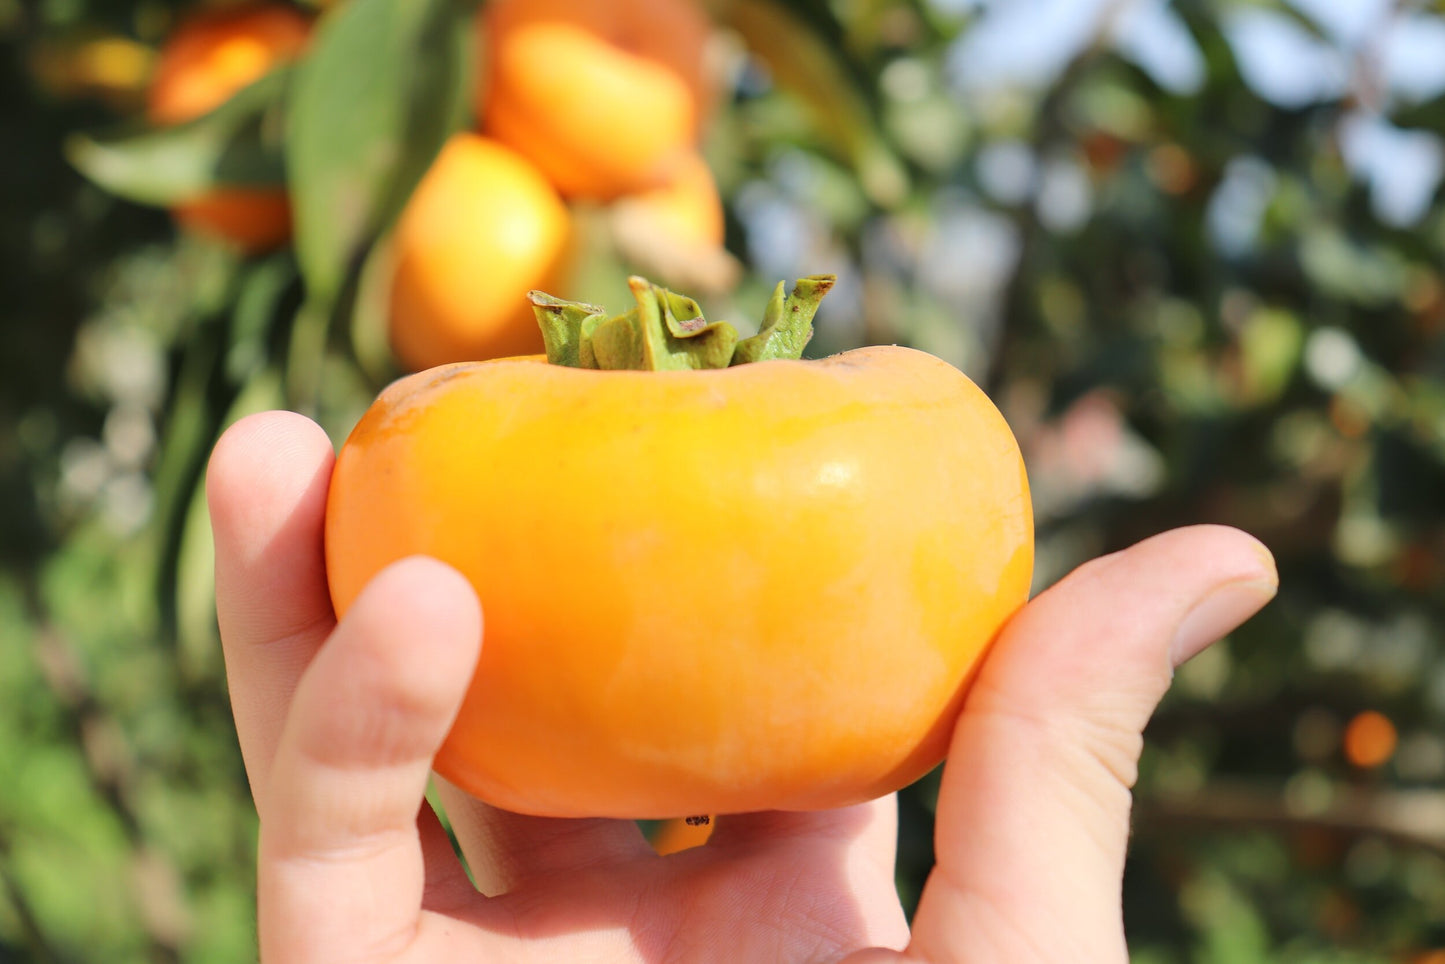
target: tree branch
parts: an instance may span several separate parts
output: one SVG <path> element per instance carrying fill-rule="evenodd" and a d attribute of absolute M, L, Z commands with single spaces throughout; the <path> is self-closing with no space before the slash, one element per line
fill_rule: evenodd
<path fill-rule="evenodd" d="M 1309 829 L 1324 829 L 1351 836 L 1382 836 L 1401 844 L 1445 856 L 1445 791 L 1421 789 L 1375 789 L 1360 787 L 1335 787 L 1330 799 L 1313 809 L 1290 805 L 1281 787 L 1242 783 L 1212 783 L 1191 794 L 1166 794 L 1138 799 L 1133 820 L 1137 833 L 1150 835 L 1177 829 L 1229 829 L 1255 828 L 1285 832 Z"/>

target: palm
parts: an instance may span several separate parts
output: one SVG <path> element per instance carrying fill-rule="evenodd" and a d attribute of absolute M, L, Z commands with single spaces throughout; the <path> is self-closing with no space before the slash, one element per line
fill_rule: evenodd
<path fill-rule="evenodd" d="M 321 533 L 333 452 L 323 433 L 300 416 L 270 413 L 239 422 L 217 446 L 207 483 L 217 550 L 217 599 L 237 730 L 261 821 L 258 902 L 262 958 L 270 962 L 389 961 L 699 961 L 998 962 L 1126 961 L 1119 897 L 1132 783 L 1145 723 L 1167 687 L 1173 666 L 1247 617 L 1274 593 L 1274 569 L 1264 548 L 1236 531 L 1207 527 L 1171 532 L 1087 565 L 1026 606 L 1008 625 L 975 683 L 954 734 L 938 804 L 937 861 L 909 931 L 893 888 L 895 817 L 893 798 L 829 813 L 726 816 L 705 848 L 658 858 L 630 821 L 540 819 L 504 813 L 443 785 L 441 795 L 476 884 L 469 880 L 435 817 L 422 801 L 431 763 L 457 709 L 484 636 L 475 595 L 458 573 L 431 559 L 402 560 L 376 577 L 336 626 L 327 592 Z"/>
<path fill-rule="evenodd" d="M 564 848 L 535 862 L 503 898 L 481 899 L 466 878 L 450 869 L 433 881 L 423 905 L 432 913 L 471 925 L 462 931 L 424 924 L 430 932 L 416 950 L 416 960 L 464 960 L 675 961 L 834 961 L 857 949 L 877 945 L 902 946 L 908 934 L 892 878 L 892 799 L 819 816 L 749 818 L 723 822 L 711 845 L 664 858 L 655 856 L 631 825 L 589 822 L 580 832 L 555 821 L 533 821 L 500 814 L 504 820 L 529 825 L 544 839 L 560 831 Z M 448 854 L 440 854 L 436 862 L 446 866 Z"/>

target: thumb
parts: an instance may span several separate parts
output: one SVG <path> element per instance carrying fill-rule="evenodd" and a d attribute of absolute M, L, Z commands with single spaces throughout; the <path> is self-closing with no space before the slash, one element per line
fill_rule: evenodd
<path fill-rule="evenodd" d="M 1168 687 L 1174 667 L 1243 622 L 1272 598 L 1278 582 L 1272 559 L 1263 545 L 1237 530 L 1203 526 L 1169 532 L 1085 565 L 1028 604 L 1006 627 L 970 693 L 955 733 L 938 800 L 937 861 L 917 912 L 909 956 L 933 962 L 1127 961 L 1120 896 L 1131 803 L 1144 727 Z"/>

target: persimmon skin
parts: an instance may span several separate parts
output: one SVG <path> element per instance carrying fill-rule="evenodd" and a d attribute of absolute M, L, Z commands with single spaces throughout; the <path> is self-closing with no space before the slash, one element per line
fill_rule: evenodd
<path fill-rule="evenodd" d="M 438 772 L 474 795 L 506 810 L 546 816 L 651 818 L 844 806 L 892 792 L 940 762 L 965 693 L 988 644 L 1028 594 L 1033 557 L 1031 508 L 1020 451 L 1001 415 L 975 385 L 947 363 L 908 348 L 863 348 L 819 361 L 770 361 L 712 371 L 644 372 L 579 370 L 525 358 L 441 367 L 403 379 L 384 391 L 344 444 L 332 477 L 326 524 L 326 553 L 333 604 L 342 616 L 370 578 L 394 560 L 420 553 L 440 558 L 465 574 L 479 593 L 486 626 L 480 663 L 461 711 L 435 763 Z"/>

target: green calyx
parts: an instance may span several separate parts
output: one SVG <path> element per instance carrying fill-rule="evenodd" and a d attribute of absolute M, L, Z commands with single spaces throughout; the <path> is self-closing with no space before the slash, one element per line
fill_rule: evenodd
<path fill-rule="evenodd" d="M 783 282 L 778 283 L 766 308 L 763 322 L 757 334 L 740 340 L 736 327 L 726 321 L 708 322 L 696 301 L 634 276 L 628 282 L 638 305 L 624 314 L 608 317 L 605 309 L 583 303 L 563 300 L 536 290 L 528 294 L 544 337 L 548 363 L 570 367 L 607 370 L 682 370 L 713 369 L 766 360 L 799 359 L 812 334 L 812 320 L 820 302 L 836 280 L 832 274 L 799 278 L 792 292 L 785 295 Z"/>

